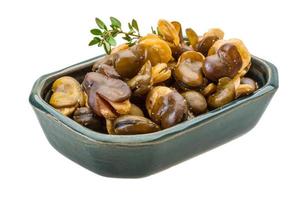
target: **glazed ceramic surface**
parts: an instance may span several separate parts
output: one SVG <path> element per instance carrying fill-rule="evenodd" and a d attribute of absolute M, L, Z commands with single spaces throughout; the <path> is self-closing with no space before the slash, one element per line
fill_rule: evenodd
<path fill-rule="evenodd" d="M 51 86 L 54 80 L 65 75 L 73 76 L 80 81 L 82 81 L 86 72 L 91 71 L 91 65 L 102 57 L 100 56 L 69 67 L 60 71 L 45 75 L 38 79 L 34 85 L 29 100 L 37 116 L 41 126 L 50 144 L 58 151 L 70 159 L 84 167 L 100 175 L 112 177 L 142 177 L 147 176 L 168 168 L 174 165 L 227 142 L 245 133 L 255 126 L 262 115 L 271 99 L 278 87 L 278 75 L 275 66 L 268 62 L 253 56 L 251 69 L 247 74 L 259 83 L 260 88 L 251 95 L 244 97 L 238 99 L 221 108 L 216 109 L 193 119 L 164 130 L 149 134 L 120 136 L 116 135 L 109 135 L 96 132 L 82 126 L 71 119 L 57 112 L 52 106 L 47 103 Z"/>

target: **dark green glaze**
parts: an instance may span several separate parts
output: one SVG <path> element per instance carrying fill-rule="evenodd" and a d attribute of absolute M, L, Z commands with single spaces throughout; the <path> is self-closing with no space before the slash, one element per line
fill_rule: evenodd
<path fill-rule="evenodd" d="M 100 175 L 112 177 L 142 177 L 147 176 L 165 169 L 176 164 L 227 142 L 239 136 L 253 128 L 260 118 L 278 87 L 278 76 L 275 66 L 256 57 L 252 57 L 252 67 L 249 75 L 253 78 L 260 84 L 260 88 L 252 95 L 238 99 L 221 108 L 215 110 L 167 129 L 154 133 L 139 135 L 120 136 L 103 134 L 93 131 L 82 126 L 71 119 L 59 113 L 44 100 L 47 96 L 50 86 L 55 79 L 64 75 L 71 75 L 81 81 L 85 73 L 91 69 L 91 65 L 101 57 L 97 57 L 57 72 L 45 75 L 38 79 L 34 85 L 29 100 L 37 116 L 47 138 L 51 145 L 61 153 L 75 162 Z"/>

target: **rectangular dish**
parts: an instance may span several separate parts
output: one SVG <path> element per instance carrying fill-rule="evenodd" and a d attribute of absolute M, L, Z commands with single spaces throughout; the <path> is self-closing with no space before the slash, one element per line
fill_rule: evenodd
<path fill-rule="evenodd" d="M 278 87 L 278 76 L 277 71 L 274 65 L 268 62 L 254 56 L 252 58 L 252 66 L 249 72 L 249 76 L 257 81 L 260 87 L 254 94 L 236 100 L 221 108 L 216 109 L 193 119 L 179 124 L 173 127 L 157 132 L 148 134 L 120 136 L 116 135 L 109 135 L 96 132 L 82 126 L 71 119 L 61 114 L 45 101 L 48 92 L 54 80 L 61 76 L 68 75 L 72 76 L 81 81 L 87 71 L 91 71 L 91 65 L 103 56 L 100 56 L 72 66 L 62 70 L 42 76 L 35 83 L 32 89 L 29 100 L 37 116 L 41 126 L 50 144 L 58 151 L 70 159 L 84 167 L 100 175 L 112 177 L 144 177 L 158 172 L 197 155 L 227 142 L 245 133 L 255 126 L 262 115 Z"/>

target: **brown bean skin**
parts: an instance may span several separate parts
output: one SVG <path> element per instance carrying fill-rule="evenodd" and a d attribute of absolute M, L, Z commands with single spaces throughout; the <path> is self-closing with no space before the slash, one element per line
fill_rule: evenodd
<path fill-rule="evenodd" d="M 149 61 L 147 61 L 143 66 L 138 73 L 138 74 L 128 81 L 127 82 L 128 86 L 130 87 L 133 92 L 134 95 L 137 96 L 141 96 L 146 95 L 151 88 L 153 83 L 152 82 L 152 78 L 151 67 L 152 69 L 151 62 Z"/>
<path fill-rule="evenodd" d="M 218 40 L 219 40 L 219 37 L 215 36 L 205 36 L 207 37 L 201 38 L 203 39 L 199 41 L 195 46 L 195 50 L 201 53 L 205 56 L 207 56 L 209 50 L 212 45 Z"/>
<path fill-rule="evenodd" d="M 225 44 L 218 49 L 217 54 L 206 57 L 202 70 L 205 76 L 206 77 L 210 80 L 215 82 L 219 79 L 223 77 L 227 77 L 232 78 L 236 75 L 241 68 L 243 63 L 242 64 L 242 59 L 237 49 L 234 45 L 227 43 L 229 44 Z"/>
<path fill-rule="evenodd" d="M 184 121 L 187 113 L 187 104 L 185 100 L 177 91 L 173 91 L 164 96 L 159 97 L 152 110 L 152 118 L 155 122 L 160 123 L 162 128 L 168 128 L 182 121 Z"/>
<path fill-rule="evenodd" d="M 115 69 L 114 67 L 106 64 L 102 64 L 100 65 L 99 65 L 96 72 L 100 73 L 108 77 L 113 78 L 120 79 L 121 77 Z"/>
<path fill-rule="evenodd" d="M 121 50 L 113 55 L 113 59 L 114 67 L 117 72 L 121 77 L 125 79 L 127 78 L 131 78 L 136 75 L 142 66 L 143 62 L 143 57 L 141 57 L 137 54 L 130 48 L 130 49 Z"/>
<path fill-rule="evenodd" d="M 82 84 L 87 93 L 89 94 L 89 91 L 92 90 L 94 91 L 103 98 L 109 101 L 116 102 L 120 102 L 125 100 L 129 98 L 131 94 L 131 91 L 127 84 L 121 80 L 108 77 L 99 73 L 93 72 L 91 72 L 86 74 L 85 78 Z"/>
<path fill-rule="evenodd" d="M 146 118 L 141 116 L 128 115 L 125 115 L 121 116 L 114 121 L 114 126 L 113 124 L 114 130 L 113 134 L 121 135 L 136 134 L 141 134 L 154 132 L 160 130 L 159 126 L 150 120 Z"/>
<path fill-rule="evenodd" d="M 234 82 L 230 79 L 226 77 L 220 79 L 217 87 L 217 91 L 208 97 L 207 101 L 209 106 L 209 107 L 214 108 L 222 107 L 223 106 L 234 100 L 236 96 L 235 93 L 235 87 Z"/>
<path fill-rule="evenodd" d="M 101 126 L 101 122 L 100 121 L 90 108 L 86 107 L 81 107 L 76 109 L 73 115 L 73 119 L 80 124 L 87 127 L 92 129 L 95 130 L 99 130 Z"/>
<path fill-rule="evenodd" d="M 181 94 L 186 100 L 189 108 L 192 112 L 193 114 L 198 115 L 206 112 L 207 110 L 207 104 L 206 100 L 204 96 L 198 92 L 194 91 L 188 91 Z"/>
<path fill-rule="evenodd" d="M 201 53 L 193 51 L 187 51 L 182 54 L 179 59 L 177 65 L 174 70 L 174 76 L 175 80 L 180 84 L 178 85 L 184 85 L 188 87 L 189 88 L 197 88 L 202 87 L 205 82 L 203 77 L 201 68 L 203 67 L 204 62 L 205 58 Z"/>

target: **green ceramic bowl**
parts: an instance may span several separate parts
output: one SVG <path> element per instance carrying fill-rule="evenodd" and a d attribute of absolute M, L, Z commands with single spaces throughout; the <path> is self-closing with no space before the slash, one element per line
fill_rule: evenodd
<path fill-rule="evenodd" d="M 57 72 L 45 75 L 38 79 L 34 85 L 29 100 L 37 116 L 43 130 L 48 140 L 55 149 L 70 159 L 84 167 L 100 175 L 112 177 L 142 177 L 147 176 L 168 168 L 174 165 L 227 142 L 245 133 L 255 126 L 260 118 L 278 87 L 278 77 L 276 67 L 268 62 L 256 57 L 252 57 L 252 66 L 249 72 L 249 76 L 253 78 L 259 83 L 260 87 L 254 94 L 236 100 L 221 108 L 214 110 L 190 120 L 164 130 L 149 134 L 121 136 L 104 134 L 96 132 L 82 126 L 71 119 L 59 113 L 51 106 L 46 101 L 48 92 L 54 80 L 65 75 L 69 75 L 74 77 L 81 81 L 87 71 L 90 71 L 92 64 L 101 58 L 101 56 L 77 64 Z"/>

